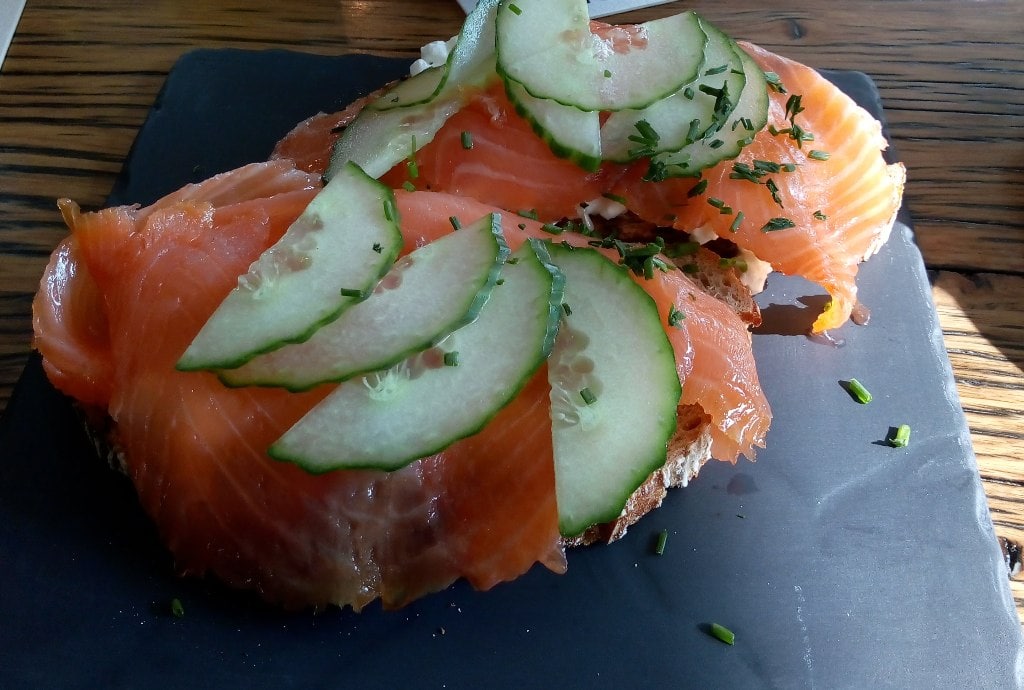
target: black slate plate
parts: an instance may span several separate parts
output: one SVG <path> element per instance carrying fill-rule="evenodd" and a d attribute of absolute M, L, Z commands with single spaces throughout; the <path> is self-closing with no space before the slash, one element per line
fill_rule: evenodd
<path fill-rule="evenodd" d="M 403 687 L 763 687 L 1010 687 L 1020 683 L 1022 639 L 922 266 L 909 226 L 901 222 L 887 246 L 861 270 L 862 300 L 874 311 L 870 326 L 843 328 L 844 347 L 827 346 L 800 336 L 822 303 L 818 289 L 798 280 L 778 279 L 760 299 L 769 322 L 754 338 L 761 376 L 777 417 L 758 463 L 713 464 L 617 544 L 570 553 L 568 574 L 560 577 L 537 568 L 516 582 L 480 594 L 461 584 L 393 613 L 371 606 L 363 613 L 284 614 L 210 582 L 177 579 L 129 485 L 96 458 L 67 401 L 48 385 L 37 360 L 30 361 L 0 425 L 0 681 L 3 687 Z M 337 108 L 404 71 L 405 62 L 364 56 L 320 57 L 284 52 L 201 51 L 185 56 L 174 69 L 139 136 L 110 201 L 146 203 L 185 183 L 263 157 L 292 124 L 318 110 Z M 864 74 L 842 72 L 828 76 L 880 117 L 878 95 Z M 837 382 L 857 376 L 876 394 L 868 406 L 855 404 Z M 896 450 L 880 442 L 898 422 L 913 426 L 912 446 Z M 711 621 L 734 630 L 737 644 L 729 647 L 706 634 Z M 653 555 L 652 540 L 662 528 L 670 531 L 664 556 Z M 174 596 L 184 603 L 183 619 L 168 614 Z"/>

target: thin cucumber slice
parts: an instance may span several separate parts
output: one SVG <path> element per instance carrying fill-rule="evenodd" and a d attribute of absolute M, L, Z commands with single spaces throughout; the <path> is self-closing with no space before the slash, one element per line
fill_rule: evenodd
<path fill-rule="evenodd" d="M 451 333 L 476 319 L 495 285 L 509 252 L 501 231 L 500 218 L 491 214 L 471 225 L 424 246 L 399 260 L 369 298 L 347 310 L 337 319 L 321 328 L 306 342 L 287 346 L 252 359 L 240 368 L 219 372 L 221 379 L 229 385 L 274 385 L 302 391 L 325 381 L 341 381 L 361 373 L 385 369 L 410 356 L 435 345 Z"/>
<path fill-rule="evenodd" d="M 705 65 L 698 79 L 673 94 L 641 110 L 620 111 L 611 115 L 601 128 L 602 150 L 605 159 L 620 162 L 650 157 L 658 153 L 679 151 L 707 137 L 715 137 L 727 123 L 746 82 L 738 47 L 735 42 L 701 18 L 700 25 L 708 39 L 705 51 Z M 643 120 L 657 137 L 639 142 L 635 139 L 642 133 L 636 125 Z"/>
<path fill-rule="evenodd" d="M 519 114 L 524 118 L 557 156 L 571 160 L 586 170 L 595 171 L 599 168 L 602 159 L 599 113 L 595 111 L 585 111 L 547 99 L 539 99 L 530 95 L 522 85 L 506 79 L 505 84 L 507 95 Z"/>
<path fill-rule="evenodd" d="M 235 367 L 261 353 L 307 338 L 317 329 L 366 296 L 393 263 L 403 245 L 392 191 L 369 177 L 351 163 L 319 193 L 279 241 L 258 258 L 209 319 L 176 364 L 179 370 L 217 369 Z"/>
<path fill-rule="evenodd" d="M 550 99 L 584 110 L 610 111 L 642 108 L 675 92 L 699 74 L 703 60 L 705 38 L 692 11 L 640 24 L 627 49 L 591 33 L 586 0 L 503 0 L 496 16 L 497 69 L 502 76 L 520 83 L 533 97 Z"/>
<path fill-rule="evenodd" d="M 335 145 L 324 178 L 330 180 L 349 161 L 357 164 L 373 178 L 378 178 L 421 147 L 429 143 L 448 119 L 462 107 L 468 95 L 476 88 L 482 87 L 494 74 L 494 20 L 499 0 L 481 0 L 467 18 L 456 45 L 443 69 L 444 74 L 424 72 L 402 83 L 409 83 L 422 77 L 421 84 L 404 88 L 413 90 L 413 95 L 400 96 L 399 107 L 387 108 L 387 95 L 383 96 L 384 102 L 376 108 L 368 106 L 347 126 Z M 423 96 L 434 78 L 440 82 L 429 96 Z"/>
<path fill-rule="evenodd" d="M 725 126 L 712 136 L 703 138 L 692 146 L 673 153 L 658 155 L 655 159 L 664 165 L 671 175 L 686 176 L 695 174 L 724 160 L 735 158 L 741 151 L 767 123 L 769 101 L 767 84 L 763 72 L 754 60 L 737 45 L 736 50 L 740 58 L 745 78 L 745 85 Z"/>
<path fill-rule="evenodd" d="M 457 440 L 477 432 L 518 393 L 549 354 L 558 324 L 563 291 L 559 273 L 538 259 L 530 244 L 524 244 L 503 269 L 503 284 L 496 286 L 476 321 L 455 332 L 441 344 L 392 368 L 342 385 L 304 417 L 269 448 L 270 456 L 295 463 L 312 473 L 355 468 L 394 470 L 441 450 Z"/>
<path fill-rule="evenodd" d="M 366 107 L 382 111 L 394 108 L 402 108 L 426 103 L 442 93 L 451 81 L 453 86 L 461 83 L 467 75 L 472 75 L 480 71 L 494 51 L 494 17 L 499 0 L 481 0 L 469 14 L 444 65 L 426 70 L 415 77 L 405 80 Z M 429 77 L 419 80 L 414 86 L 411 82 L 429 72 Z"/>
<path fill-rule="evenodd" d="M 366 104 L 365 108 L 374 111 L 385 111 L 418 105 L 429 102 L 439 93 L 448 78 L 449 68 L 448 63 L 427 69 L 413 76 L 404 79 L 376 99 Z"/>
<path fill-rule="evenodd" d="M 499 276 L 508 252 L 498 220 L 489 215 L 458 233 L 454 233 L 421 248 L 398 261 L 369 298 L 347 310 L 337 319 L 322 327 L 305 342 L 290 345 L 256 357 L 240 367 L 219 372 L 221 380 L 230 386 L 253 385 L 281 386 L 295 391 L 304 390 L 323 382 L 345 380 L 359 374 L 386 368 L 439 342 L 452 332 L 475 320 Z"/>
<path fill-rule="evenodd" d="M 565 536 L 577 536 L 589 526 L 617 519 L 631 494 L 658 468 L 666 462 L 668 441 L 674 432 L 681 390 L 673 350 L 653 299 L 630 277 L 629 272 L 593 249 L 571 249 L 555 244 L 549 245 L 550 259 L 565 275 L 564 301 L 568 308 L 549 361 L 556 490 L 560 532 Z"/>

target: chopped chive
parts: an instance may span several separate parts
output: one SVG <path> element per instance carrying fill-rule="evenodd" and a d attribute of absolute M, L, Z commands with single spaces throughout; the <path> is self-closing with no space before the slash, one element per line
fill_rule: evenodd
<path fill-rule="evenodd" d="M 710 628 L 711 634 L 718 639 L 726 644 L 733 645 L 735 641 L 735 636 L 732 631 L 717 623 L 711 623 Z"/>
<path fill-rule="evenodd" d="M 393 200 L 388 198 L 383 201 L 383 208 L 385 217 L 388 221 L 393 223 L 398 221 L 398 213 Z"/>
<path fill-rule="evenodd" d="M 715 149 L 719 148 L 724 145 L 724 141 L 720 139 L 715 139 L 708 144 L 709 148 Z"/>
<path fill-rule="evenodd" d="M 445 353 L 443 358 L 443 362 L 445 366 L 459 366 L 459 351 L 450 351 Z"/>
<path fill-rule="evenodd" d="M 757 171 L 764 173 L 776 173 L 780 172 L 782 168 L 781 164 L 771 161 L 756 159 L 753 162 L 753 168 Z"/>
<path fill-rule="evenodd" d="M 732 179 L 744 180 L 756 184 L 760 184 L 760 178 L 765 172 L 758 169 L 756 167 L 752 168 L 748 165 L 744 163 L 735 163 L 729 176 Z"/>
<path fill-rule="evenodd" d="M 746 271 L 748 267 L 746 261 L 739 257 L 723 258 L 725 257 L 719 259 L 719 268 L 734 268 L 741 273 Z"/>
<path fill-rule="evenodd" d="M 597 399 L 596 397 L 589 388 L 584 388 L 580 391 L 580 395 L 587 406 L 591 405 L 595 403 Z"/>
<path fill-rule="evenodd" d="M 819 221 L 823 221 L 827 219 L 827 215 L 822 212 L 821 210 L 818 210 L 813 213 L 813 217 Z"/>
<path fill-rule="evenodd" d="M 707 189 L 708 185 L 708 180 L 705 178 L 697 182 L 687 193 L 687 197 L 690 198 L 697 196 L 703 193 Z"/>
<path fill-rule="evenodd" d="M 500 286 L 504 284 L 505 283 L 505 279 L 504 278 L 500 278 L 495 281 L 495 285 Z"/>
<path fill-rule="evenodd" d="M 767 84 L 770 89 L 782 94 L 786 93 L 786 89 L 784 87 L 778 74 L 771 71 L 766 71 L 764 74 Z"/>
<path fill-rule="evenodd" d="M 640 119 L 634 125 L 644 139 L 656 142 L 660 140 L 660 136 L 653 128 L 648 121 Z"/>
<path fill-rule="evenodd" d="M 770 192 L 773 199 L 780 207 L 783 207 L 783 203 L 781 197 L 779 188 L 773 180 L 769 178 L 765 183 L 766 187 Z"/>
<path fill-rule="evenodd" d="M 792 94 L 787 100 L 785 108 L 785 116 L 792 121 L 793 118 L 804 110 L 801 104 L 802 99 L 802 95 Z"/>
<path fill-rule="evenodd" d="M 372 250 L 378 254 L 382 253 L 382 245 L 379 243 L 374 243 L 372 246 Z"/>
<path fill-rule="evenodd" d="M 699 84 L 698 89 L 703 93 L 713 96 L 718 97 L 722 95 L 724 86 L 722 88 L 718 88 L 705 84 Z"/>
<path fill-rule="evenodd" d="M 678 327 L 686 317 L 682 311 L 676 308 L 674 304 L 671 304 L 667 321 L 667 322 L 670 327 Z"/>
<path fill-rule="evenodd" d="M 526 228 L 526 227 L 525 223 L 520 223 L 516 226 L 521 230 L 525 230 Z"/>
<path fill-rule="evenodd" d="M 688 86 L 689 87 L 684 88 L 683 93 L 684 97 L 689 100 L 693 99 L 695 95 L 693 88 Z"/>
<path fill-rule="evenodd" d="M 473 148 L 473 143 L 472 132 L 468 131 L 463 131 L 461 134 L 461 140 L 462 148 L 468 150 Z"/>
<path fill-rule="evenodd" d="M 744 211 L 739 211 L 736 215 L 730 227 L 730 232 L 737 232 L 744 218 Z"/>
<path fill-rule="evenodd" d="M 687 143 L 692 143 L 697 140 L 698 135 L 698 131 L 701 123 L 699 119 L 692 119 L 689 124 L 688 133 L 687 131 L 686 140 Z"/>
<path fill-rule="evenodd" d="M 526 218 L 533 220 L 538 220 L 539 217 L 536 209 L 525 209 L 517 211 L 517 215 Z"/>
<path fill-rule="evenodd" d="M 655 545 L 655 553 L 659 556 L 664 554 L 665 548 L 667 542 L 668 534 L 667 530 L 663 529 L 658 535 L 656 544 Z"/>
<path fill-rule="evenodd" d="M 846 384 L 846 388 L 850 395 L 858 402 L 862 404 L 870 403 L 873 399 L 871 394 L 856 378 L 851 378 Z"/>
<path fill-rule="evenodd" d="M 744 128 L 748 131 L 755 131 L 755 127 L 750 119 L 745 117 L 740 120 Z"/>
<path fill-rule="evenodd" d="M 564 230 L 564 229 L 554 224 L 550 223 L 546 223 L 541 226 L 541 230 L 550 234 L 557 235 L 561 234 Z"/>
<path fill-rule="evenodd" d="M 769 232 L 787 229 L 797 227 L 794 221 L 784 217 L 776 217 L 769 220 L 761 229 L 762 232 Z"/>
<path fill-rule="evenodd" d="M 605 78 L 609 78 L 612 76 L 612 72 L 610 70 L 606 69 L 605 69 L 603 73 L 603 74 Z"/>
<path fill-rule="evenodd" d="M 514 3 L 509 3 L 508 8 L 511 12 L 517 16 L 522 14 L 522 10 Z"/>
<path fill-rule="evenodd" d="M 568 303 L 562 302 L 561 307 L 565 315 L 566 316 L 570 316 L 572 312 L 570 305 Z"/>
<path fill-rule="evenodd" d="M 782 171 L 789 173 L 795 172 L 797 168 L 797 165 L 793 163 L 788 163 L 781 165 Z"/>
<path fill-rule="evenodd" d="M 732 215 L 734 212 L 732 207 L 726 205 L 719 208 L 719 210 L 721 215 Z"/>
<path fill-rule="evenodd" d="M 417 179 L 419 176 L 419 171 L 417 162 L 415 160 L 411 160 L 407 162 L 407 169 L 410 179 Z"/>
<path fill-rule="evenodd" d="M 405 181 L 402 185 L 403 189 L 407 191 L 412 192 L 416 191 L 416 187 L 413 183 L 409 181 Z"/>
<path fill-rule="evenodd" d="M 892 447 L 906 447 L 909 443 L 911 430 L 909 425 L 905 424 L 901 424 L 898 428 L 895 433 L 888 441 Z"/>
<path fill-rule="evenodd" d="M 176 597 L 171 600 L 170 605 L 170 611 L 173 617 L 178 618 L 183 618 L 185 614 L 183 604 L 179 598 Z"/>
<path fill-rule="evenodd" d="M 725 206 L 725 202 L 718 198 L 714 197 L 710 197 L 707 199 L 707 203 L 712 206 L 719 209 L 723 208 Z"/>
<path fill-rule="evenodd" d="M 514 265 L 518 264 L 520 260 L 519 257 L 514 257 L 514 256 L 507 259 L 506 262 L 509 265 Z"/>
<path fill-rule="evenodd" d="M 605 193 L 601 196 L 610 200 L 625 206 L 627 203 L 627 199 L 620 195 L 612 193 Z"/>
<path fill-rule="evenodd" d="M 459 220 L 456 216 L 453 215 L 448 218 L 453 228 L 456 232 L 462 228 L 461 222 Z"/>
<path fill-rule="evenodd" d="M 341 288 L 339 292 L 341 296 L 346 297 L 360 298 L 363 294 L 362 290 L 347 288 Z"/>
<path fill-rule="evenodd" d="M 809 158 L 820 161 L 826 161 L 830 158 L 830 154 L 828 152 L 820 150 L 811 150 L 808 154 Z"/>
<path fill-rule="evenodd" d="M 730 67 L 726 64 L 723 64 L 716 67 L 709 69 L 705 71 L 705 76 L 709 76 L 719 74 L 724 72 Z"/>

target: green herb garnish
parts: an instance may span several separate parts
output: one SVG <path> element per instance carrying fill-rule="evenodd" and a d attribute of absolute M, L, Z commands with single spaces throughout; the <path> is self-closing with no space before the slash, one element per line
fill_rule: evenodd
<path fill-rule="evenodd" d="M 341 296 L 345 297 L 360 298 L 363 296 L 363 292 L 361 290 L 348 288 L 341 288 L 339 292 Z"/>
<path fill-rule="evenodd" d="M 658 535 L 657 540 L 655 546 L 655 553 L 660 556 L 664 554 L 665 547 L 667 542 L 668 534 L 667 530 L 662 530 Z"/>
<path fill-rule="evenodd" d="M 797 227 L 794 221 L 784 217 L 776 217 L 769 220 L 761 229 L 762 232 L 769 232 L 787 229 Z"/>
<path fill-rule="evenodd" d="M 453 215 L 448 218 L 453 228 L 456 232 L 462 228 L 461 223 L 456 216 Z"/>
<path fill-rule="evenodd" d="M 764 74 L 768 87 L 778 93 L 786 94 L 786 90 L 782 83 L 778 74 L 771 71 L 766 71 Z"/>
<path fill-rule="evenodd" d="M 463 131 L 461 134 L 461 142 L 463 149 L 469 150 L 473 148 L 473 143 L 472 132 L 468 131 Z"/>
<path fill-rule="evenodd" d="M 733 645 L 735 641 L 735 636 L 732 631 L 717 623 L 711 623 L 710 628 L 710 633 L 715 637 L 726 644 Z"/>
<path fill-rule="evenodd" d="M 176 618 L 183 618 L 185 614 L 184 610 L 183 605 L 180 599 L 175 597 L 171 600 L 170 605 L 170 611 L 172 616 Z"/>
<path fill-rule="evenodd" d="M 813 213 L 813 216 L 816 220 L 823 221 L 827 219 L 827 215 L 820 210 L 818 210 Z"/>
<path fill-rule="evenodd" d="M 673 304 L 670 308 L 667 321 L 670 327 L 679 327 L 683 320 L 686 318 L 684 313 Z"/>
<path fill-rule="evenodd" d="M 808 154 L 809 158 L 819 161 L 826 161 L 830 158 L 830 154 L 828 152 L 820 150 L 811 150 Z"/>
<path fill-rule="evenodd" d="M 909 443 L 911 430 L 909 425 L 905 424 L 901 424 L 897 429 L 895 433 L 888 441 L 892 447 L 906 447 Z"/>
<path fill-rule="evenodd" d="M 580 395 L 587 406 L 594 404 L 597 400 L 596 396 L 592 392 L 589 388 L 585 388 L 580 391 Z"/>
<path fill-rule="evenodd" d="M 509 11 L 518 16 L 522 14 L 522 10 L 518 6 L 511 2 L 508 6 Z"/>
<path fill-rule="evenodd" d="M 846 388 L 850 395 L 858 402 L 862 404 L 870 403 L 873 399 L 871 394 L 856 378 L 851 378 L 846 384 Z"/>
<path fill-rule="evenodd" d="M 445 353 L 443 358 L 443 362 L 445 366 L 459 366 L 459 351 L 450 351 Z"/>

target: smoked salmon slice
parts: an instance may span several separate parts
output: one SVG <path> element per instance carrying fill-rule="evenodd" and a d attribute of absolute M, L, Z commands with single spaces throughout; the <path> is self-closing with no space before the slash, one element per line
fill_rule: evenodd
<path fill-rule="evenodd" d="M 279 161 L 244 168 L 166 197 L 148 208 L 124 207 L 83 214 L 70 201 L 62 204 L 72 232 L 48 267 L 36 305 L 37 341 L 55 385 L 79 400 L 104 407 L 116 426 L 116 443 L 145 510 L 154 519 L 182 574 L 212 573 L 232 586 L 253 589 L 271 601 L 294 607 L 332 603 L 360 608 L 380 596 L 386 606 L 399 606 L 464 576 L 481 589 L 520 575 L 538 561 L 557 571 L 565 568 L 558 532 L 553 473 L 542 376 L 480 433 L 399 472 L 338 472 L 318 477 L 267 457 L 266 448 L 330 391 L 328 386 L 299 395 L 276 389 L 228 389 L 212 373 L 175 371 L 174 363 L 224 295 L 253 260 L 282 234 L 313 195 L 319 180 Z M 87 328 L 79 307 L 97 310 L 102 317 Z M 257 190 L 263 197 L 245 198 L 248 190 Z"/>

